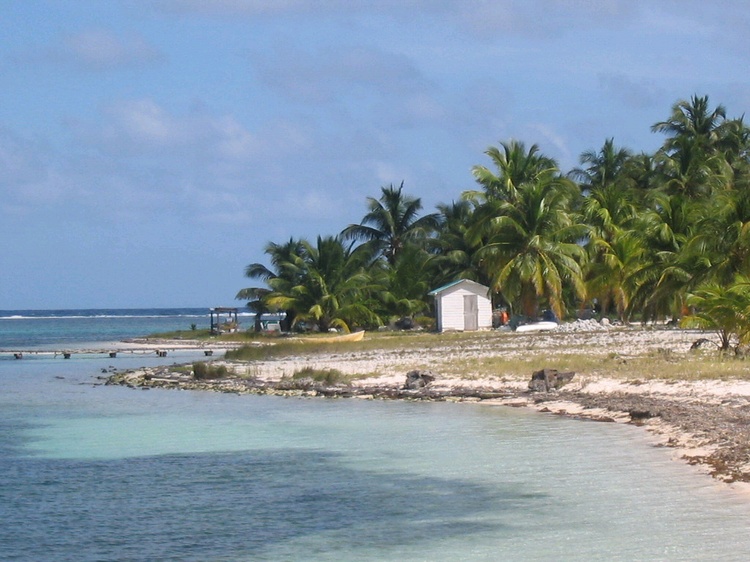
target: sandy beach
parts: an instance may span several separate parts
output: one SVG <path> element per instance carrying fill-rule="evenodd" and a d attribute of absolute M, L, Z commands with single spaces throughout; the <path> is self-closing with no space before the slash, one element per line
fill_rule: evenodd
<path fill-rule="evenodd" d="M 553 332 L 527 334 L 487 332 L 441 345 L 431 344 L 427 349 L 414 345 L 396 352 L 352 347 L 351 351 L 336 350 L 294 354 L 278 358 L 246 362 L 224 361 L 217 357 L 212 363 L 226 365 L 231 375 L 223 379 L 195 380 L 189 370 L 165 367 L 118 373 L 110 377 L 107 384 L 122 384 L 138 388 L 160 387 L 242 393 L 260 393 L 305 396 L 349 397 L 376 399 L 449 400 L 493 405 L 532 408 L 541 412 L 603 422 L 635 424 L 643 428 L 653 445 L 668 447 L 674 458 L 690 463 L 717 479 L 746 493 L 750 480 L 750 361 L 730 358 L 730 375 L 696 379 L 691 372 L 691 360 L 699 353 L 705 362 L 718 354 L 709 342 L 698 351 L 690 349 L 696 341 L 712 335 L 690 330 L 639 327 L 616 328 L 589 321 L 562 325 Z M 556 363 L 569 352 L 590 358 L 590 367 L 577 373 L 562 388 L 539 392 L 528 390 L 532 373 L 541 363 L 544 368 L 557 369 Z M 328 385 L 310 380 L 293 380 L 292 375 L 304 368 L 335 369 L 354 378 L 347 384 Z M 684 371 L 679 377 L 643 376 L 638 367 L 645 361 L 664 361 Z M 427 384 L 414 390 L 405 388 L 406 376 L 411 370 L 428 375 Z M 530 365 L 514 372 L 498 367 L 489 373 L 487 364 L 499 359 Z M 169 347 L 170 342 L 142 342 L 138 345 Z"/>

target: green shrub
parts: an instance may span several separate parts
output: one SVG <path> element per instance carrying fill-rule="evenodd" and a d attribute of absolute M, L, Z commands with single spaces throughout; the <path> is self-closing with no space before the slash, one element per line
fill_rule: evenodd
<path fill-rule="evenodd" d="M 195 379 L 203 379 L 207 378 L 208 367 L 206 363 L 202 362 L 194 362 L 193 365 L 193 375 Z"/>
<path fill-rule="evenodd" d="M 195 362 L 193 365 L 193 375 L 196 380 L 207 379 L 214 379 L 225 378 L 229 375 L 229 371 L 225 364 L 216 366 L 202 362 Z"/>
<path fill-rule="evenodd" d="M 423 329 L 427 331 L 434 331 L 436 328 L 436 321 L 434 317 L 428 316 L 417 316 L 415 319 L 415 323 Z"/>
<path fill-rule="evenodd" d="M 317 369 L 310 367 L 306 367 L 297 371 L 292 375 L 292 379 L 297 381 L 305 379 L 309 379 L 314 381 L 331 385 L 349 382 L 348 377 L 341 372 L 335 369 Z"/>

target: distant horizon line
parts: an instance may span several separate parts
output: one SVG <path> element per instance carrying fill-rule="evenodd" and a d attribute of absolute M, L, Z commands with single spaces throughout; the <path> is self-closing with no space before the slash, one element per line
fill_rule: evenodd
<path fill-rule="evenodd" d="M 207 311 L 216 308 L 229 308 L 246 309 L 247 307 L 243 305 L 228 306 L 224 305 L 220 305 L 208 306 L 203 305 L 199 306 L 104 306 L 64 307 L 18 307 L 10 308 L 0 307 L 0 312 L 35 311 L 70 311 L 93 310 L 164 310 L 203 309 Z"/>

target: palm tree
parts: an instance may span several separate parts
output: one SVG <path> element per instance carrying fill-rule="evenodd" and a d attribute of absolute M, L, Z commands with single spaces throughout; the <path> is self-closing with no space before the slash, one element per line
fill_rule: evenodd
<path fill-rule="evenodd" d="M 744 276 L 738 276 L 730 286 L 714 283 L 707 283 L 688 295 L 687 303 L 696 308 L 696 312 L 684 318 L 682 322 L 682 326 L 715 331 L 719 337 L 719 347 L 723 352 L 729 349 L 733 340 L 736 339 L 738 344 L 744 344 L 750 341 L 750 279 Z"/>
<path fill-rule="evenodd" d="M 688 138 L 699 140 L 706 151 L 711 151 L 720 138 L 721 134 L 721 127 L 726 118 L 726 110 L 721 104 L 712 110 L 710 109 L 708 96 L 700 97 L 694 94 L 689 101 L 681 100 L 672 106 L 672 112 L 668 120 L 654 124 L 650 129 L 654 132 L 665 133 L 668 137 L 663 147 L 669 152 L 680 151 L 679 139 Z"/>
<path fill-rule="evenodd" d="M 689 101 L 681 100 L 672 107 L 672 114 L 668 120 L 654 124 L 651 131 L 665 133 L 667 137 L 662 148 L 657 155 L 660 171 L 665 179 L 665 186 L 669 193 L 683 193 L 691 198 L 709 196 L 716 187 L 715 174 L 720 172 L 724 160 L 720 150 L 726 122 L 726 112 L 724 107 L 720 105 L 711 110 L 707 96 L 693 96 Z"/>
<path fill-rule="evenodd" d="M 671 144 L 677 148 L 670 153 L 663 151 L 658 154 L 656 158 L 658 171 L 663 188 L 669 194 L 683 194 L 691 198 L 701 198 L 708 197 L 723 185 L 721 174 L 724 170 L 725 160 L 721 154 L 705 152 L 702 140 L 692 137 L 680 137 L 673 140 Z"/>
<path fill-rule="evenodd" d="M 583 274 L 579 260 L 584 260 L 585 252 L 578 242 L 585 236 L 586 228 L 576 221 L 570 206 L 577 196 L 576 184 L 559 174 L 553 160 L 536 154 L 533 150 L 525 154 L 536 163 L 536 168 L 526 167 L 522 180 L 507 181 L 504 170 L 500 169 L 497 178 L 502 189 L 493 191 L 493 196 L 477 208 L 475 222 L 468 234 L 469 243 L 484 243 L 477 253 L 494 291 L 501 292 L 511 302 L 518 300 L 526 316 L 537 315 L 539 297 L 545 299 L 559 318 L 564 315 L 563 285 L 567 283 L 580 298 L 584 293 Z M 506 147 L 506 152 L 513 146 L 521 153 L 524 145 L 517 143 Z"/>
<path fill-rule="evenodd" d="M 722 125 L 722 134 L 716 145 L 717 150 L 721 153 L 729 166 L 736 172 L 746 172 L 750 158 L 750 130 L 744 123 L 744 117 L 737 118 L 725 121 Z"/>
<path fill-rule="evenodd" d="M 292 238 L 285 244 L 268 243 L 263 252 L 269 256 L 273 270 L 261 263 L 252 263 L 245 268 L 245 276 L 251 279 L 259 280 L 267 284 L 273 279 L 277 287 L 284 284 L 290 287 L 295 285 L 304 274 L 304 270 L 301 266 L 301 254 L 303 250 L 303 245 L 301 241 Z M 235 298 L 239 300 L 248 300 L 247 307 L 255 313 L 255 331 L 261 331 L 261 314 L 270 311 L 267 302 L 267 297 L 271 291 L 266 287 L 250 287 L 239 290 Z M 294 309 L 288 308 L 283 323 L 285 329 L 289 329 L 296 313 Z"/>
<path fill-rule="evenodd" d="M 703 214 L 698 222 L 695 233 L 686 246 L 686 254 L 690 257 L 695 257 L 693 269 L 694 275 L 702 281 L 711 280 L 726 284 L 731 283 L 737 274 L 750 275 L 750 190 L 746 179 L 742 185 L 738 185 L 736 189 L 727 189 L 717 194 L 705 205 Z"/>
<path fill-rule="evenodd" d="M 437 214 L 430 214 L 421 217 L 417 216 L 422 208 L 421 199 L 403 195 L 403 181 L 398 188 L 393 186 L 383 187 L 380 199 L 368 198 L 368 212 L 360 224 L 351 224 L 342 231 L 343 239 L 362 240 L 373 245 L 377 252 L 384 256 L 391 266 L 395 264 L 399 254 L 407 244 L 425 239 L 438 225 Z"/>
<path fill-rule="evenodd" d="M 632 155 L 627 149 L 615 147 L 613 138 L 608 138 L 598 152 L 591 150 L 581 153 L 580 162 L 586 167 L 573 169 L 572 176 L 579 181 L 584 192 L 589 192 L 599 189 L 603 189 L 611 185 L 621 183 L 623 178 L 622 172 Z"/>
<path fill-rule="evenodd" d="M 685 294 L 693 281 L 693 269 L 685 258 L 684 249 L 695 233 L 704 205 L 682 195 L 670 196 L 661 190 L 650 194 L 650 207 L 642 212 L 634 229 L 642 240 L 645 248 L 642 265 L 633 272 L 634 293 L 631 299 L 630 312 L 642 311 L 644 320 L 653 319 L 669 315 L 676 317 L 681 316 L 685 303 Z"/>
<path fill-rule="evenodd" d="M 647 318 L 671 313 L 673 317 L 685 311 L 687 293 L 708 282 L 729 283 L 735 274 L 744 270 L 749 249 L 745 223 L 749 218 L 750 201 L 745 201 L 743 186 L 748 185 L 748 158 L 750 136 L 741 119 L 727 120 L 725 109 L 721 106 L 711 109 L 707 97 L 693 96 L 689 102 L 681 101 L 673 106 L 670 118 L 653 126 L 652 131 L 667 133 L 668 137 L 654 158 L 656 180 L 660 183 L 659 192 L 649 194 L 649 210 L 641 215 L 640 229 L 647 247 L 645 264 L 637 273 L 636 292 L 630 306 L 641 308 Z"/>
<path fill-rule="evenodd" d="M 569 175 L 579 181 L 584 200 L 580 209 L 581 219 L 589 228 L 586 246 L 588 257 L 585 273 L 587 297 L 600 301 L 603 314 L 607 314 L 610 305 L 614 305 L 620 319 L 627 320 L 632 288 L 629 283 L 631 274 L 637 269 L 643 254 L 642 240 L 631 232 L 638 214 L 638 194 L 634 188 L 635 182 L 632 172 L 648 161 L 635 161 L 629 150 L 615 147 L 614 140 L 610 138 L 606 140 L 600 151 L 585 151 L 579 159 L 583 167 L 574 169 Z"/>
<path fill-rule="evenodd" d="M 589 262 L 586 272 L 586 280 L 587 296 L 592 299 L 596 298 L 601 304 L 602 314 L 606 315 L 611 305 L 614 305 L 619 318 L 624 322 L 629 322 L 631 310 L 630 305 L 635 289 L 634 282 L 636 278 L 635 274 L 643 265 L 643 257 L 646 251 L 642 239 L 634 230 L 619 232 L 609 241 L 602 238 L 594 239 L 591 244 L 597 259 Z"/>
<path fill-rule="evenodd" d="M 429 306 L 427 298 L 428 292 L 434 287 L 432 277 L 427 266 L 430 254 L 423 249 L 414 244 L 409 244 L 399 253 L 395 264 L 391 267 L 377 267 L 384 264 L 380 262 L 370 269 L 371 274 L 380 276 L 374 279 L 375 284 L 382 286 L 382 290 L 378 293 L 379 307 L 382 311 L 382 316 L 401 319 L 407 317 L 412 318 L 417 314 L 426 310 Z"/>
<path fill-rule="evenodd" d="M 606 140 L 600 152 L 590 151 L 584 152 L 579 159 L 584 167 L 574 169 L 570 175 L 579 182 L 584 196 L 581 211 L 585 223 L 592 227 L 592 235 L 611 241 L 618 229 L 627 228 L 637 213 L 630 177 L 625 173 L 632 156 L 629 151 L 615 146 L 612 138 Z"/>
<path fill-rule="evenodd" d="M 469 200 L 464 199 L 450 203 L 437 205 L 440 223 L 437 236 L 431 240 L 429 245 L 431 256 L 428 265 L 434 279 L 434 285 L 439 286 L 460 279 L 469 279 L 487 285 L 489 282 L 476 255 L 477 251 L 482 245 L 481 241 L 473 244 L 469 240 L 468 233 L 474 221 L 474 207 Z"/>
<path fill-rule="evenodd" d="M 296 311 L 294 322 L 309 321 L 316 323 L 320 331 L 327 331 L 331 328 L 338 328 L 348 332 L 354 325 L 378 325 L 382 322 L 373 309 L 372 293 L 379 291 L 380 287 L 372 283 L 372 279 L 368 272 L 368 268 L 374 260 L 369 248 L 363 246 L 353 249 L 344 245 L 340 237 L 317 237 L 317 242 L 315 246 L 304 240 L 300 241 L 301 251 L 297 261 L 302 273 L 291 286 L 286 279 L 275 277 L 268 280 L 270 291 L 264 299 L 269 306 Z"/>
<path fill-rule="evenodd" d="M 513 140 L 506 143 L 501 143 L 502 151 L 496 147 L 490 147 L 484 153 L 489 156 L 496 168 L 496 173 L 483 166 L 476 166 L 472 168 L 472 173 L 479 184 L 483 187 L 483 191 L 468 191 L 464 193 L 464 198 L 480 202 L 488 202 L 496 199 L 511 200 L 516 198 L 519 187 L 526 183 L 533 182 L 542 174 L 557 170 L 557 165 L 554 160 L 539 153 L 539 148 L 535 143 L 527 151 L 523 142 Z"/>

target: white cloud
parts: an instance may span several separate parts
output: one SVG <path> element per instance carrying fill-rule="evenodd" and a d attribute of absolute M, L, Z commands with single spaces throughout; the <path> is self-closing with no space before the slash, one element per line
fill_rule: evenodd
<path fill-rule="evenodd" d="M 0 185 L 7 186 L 13 183 L 26 183 L 39 181 L 45 174 L 45 158 L 43 154 L 44 149 L 42 145 L 14 134 L 9 131 L 0 129 Z"/>
<path fill-rule="evenodd" d="M 47 146 L 0 129 L 0 209 L 7 213 L 24 214 L 41 205 L 48 206 L 56 204 L 64 198 L 68 184 L 53 167 L 54 157 Z"/>
<path fill-rule="evenodd" d="M 563 170 L 568 167 L 568 163 L 574 161 L 577 157 L 572 152 L 569 145 L 564 136 L 557 131 L 550 124 L 540 123 L 533 123 L 528 125 L 528 130 L 532 132 L 529 136 L 538 140 L 531 144 L 538 144 L 542 149 L 542 153 L 552 156 L 556 159 Z M 552 146 L 552 150 L 548 149 Z"/>
<path fill-rule="evenodd" d="M 57 155 L 44 145 L 0 129 L 0 212 L 17 214 L 47 210 L 63 217 L 104 221 L 129 221 L 142 222 L 154 216 L 183 216 L 218 217 L 230 210 L 238 221 L 243 214 L 236 212 L 244 205 L 251 206 L 254 198 L 263 196 L 254 173 L 268 147 L 262 147 L 255 137 L 232 116 L 213 116 L 203 113 L 183 116 L 173 113 L 151 100 L 131 100 L 114 105 L 88 122 L 75 124 L 72 129 L 74 143 Z M 271 141 L 277 145 L 288 142 L 290 135 L 274 130 L 279 136 Z"/>
<path fill-rule="evenodd" d="M 379 185 L 384 186 L 393 184 L 398 186 L 403 180 L 405 184 L 410 183 L 409 180 L 407 171 L 391 162 L 383 161 L 377 161 L 373 163 L 373 171 Z"/>
<path fill-rule="evenodd" d="M 608 96 L 616 99 L 629 108 L 640 109 L 653 107 L 659 104 L 663 91 L 650 79 L 640 79 L 620 73 L 600 73 L 598 77 L 599 82 L 604 91 Z"/>
<path fill-rule="evenodd" d="M 401 116 L 399 120 L 402 125 L 410 126 L 414 126 L 444 122 L 451 112 L 435 98 L 429 95 L 423 93 L 404 97 L 401 106 Z"/>
<path fill-rule="evenodd" d="M 181 115 L 169 110 L 152 99 L 145 98 L 133 100 L 122 100 L 111 104 L 99 114 L 86 121 L 80 120 L 70 125 L 78 140 L 94 150 L 116 157 L 139 155 L 154 155 L 158 153 L 161 157 L 183 159 L 188 156 L 202 160 L 219 158 L 223 160 L 244 160 L 257 157 L 262 147 L 258 139 L 231 115 L 213 116 L 204 111 L 192 112 Z"/>
<path fill-rule="evenodd" d="M 216 151 L 218 155 L 231 160 L 237 159 L 250 158 L 258 153 L 260 148 L 258 139 L 253 135 L 234 118 L 229 116 L 217 119 L 212 125 L 217 135 L 217 139 Z"/>
<path fill-rule="evenodd" d="M 311 14 L 362 13 L 377 13 L 386 10 L 404 11 L 412 8 L 443 4 L 444 2 L 425 0 L 308 0 L 201 0 L 148 0 L 143 3 L 152 9 L 156 9 L 162 12 L 189 15 L 221 17 L 250 17 L 283 15 L 289 17 Z"/>
<path fill-rule="evenodd" d="M 423 92 L 433 87 L 409 58 L 405 55 L 359 45 L 328 47 L 315 50 L 305 50 L 288 45 L 272 48 L 272 53 L 258 51 L 253 58 L 260 78 L 279 95 L 300 101 L 318 103 L 327 103 L 355 96 L 367 98 L 376 94 L 396 97 Z"/>
<path fill-rule="evenodd" d="M 46 44 L 31 45 L 12 54 L 8 59 L 19 65 L 44 65 L 65 66 L 90 72 L 100 72 L 153 64 L 163 59 L 161 53 L 151 44 L 139 34 L 118 34 L 103 28 L 96 28 L 76 32 L 57 37 Z"/>
<path fill-rule="evenodd" d="M 190 135 L 189 127 L 171 116 L 160 106 L 151 100 L 146 99 L 124 102 L 113 106 L 110 111 L 113 120 L 110 124 L 110 135 L 126 137 L 139 144 L 154 145 L 171 145 L 189 140 L 185 136 Z"/>
<path fill-rule="evenodd" d="M 145 63 L 150 63 L 160 58 L 159 52 L 140 35 L 118 35 L 106 29 L 91 29 L 66 36 L 63 40 L 61 55 L 66 60 L 92 70 L 103 70 Z"/>

